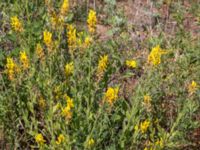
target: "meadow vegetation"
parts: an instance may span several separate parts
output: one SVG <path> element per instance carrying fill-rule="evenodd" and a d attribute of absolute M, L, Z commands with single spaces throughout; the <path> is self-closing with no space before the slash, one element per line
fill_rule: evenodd
<path fill-rule="evenodd" d="M 149 1 L 155 9 L 160 10 L 165 6 L 168 13 L 167 18 L 163 19 L 163 15 L 158 12 L 150 16 L 156 21 L 146 25 L 141 23 L 141 29 L 137 24 L 132 23 L 121 5 L 115 0 L 96 0 L 92 1 L 68 0 L 1 0 L 0 5 L 0 145 L 0 149 L 56 149 L 77 150 L 81 149 L 108 150 L 126 149 L 131 150 L 171 150 L 196 149 L 200 148 L 200 37 L 200 0 L 189 1 L 173 0 L 153 0 Z M 176 25 L 171 31 L 173 25 L 166 26 L 169 20 Z M 195 26 L 189 27 L 186 21 Z M 140 39 L 143 33 L 147 38 Z M 121 3 L 128 6 L 128 2 Z"/>

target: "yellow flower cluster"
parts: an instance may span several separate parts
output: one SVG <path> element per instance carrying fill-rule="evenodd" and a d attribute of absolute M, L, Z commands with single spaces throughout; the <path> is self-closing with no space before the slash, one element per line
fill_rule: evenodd
<path fill-rule="evenodd" d="M 86 37 L 83 36 L 83 32 L 79 32 L 78 34 L 77 45 L 83 53 L 83 50 L 87 48 L 91 45 L 93 40 L 92 39 L 91 37 L 87 35 Z"/>
<path fill-rule="evenodd" d="M 134 60 L 126 60 L 126 66 L 128 66 L 128 67 L 133 69 L 137 67 L 137 62 Z"/>
<path fill-rule="evenodd" d="M 15 75 L 16 65 L 13 60 L 12 58 L 8 57 L 7 60 L 6 66 L 6 70 L 5 71 L 8 76 L 8 78 L 9 80 L 13 80 Z"/>
<path fill-rule="evenodd" d="M 43 145 L 46 141 L 43 136 L 42 134 L 38 134 L 35 136 L 35 140 L 39 145 Z"/>
<path fill-rule="evenodd" d="M 13 80 L 16 74 L 20 72 L 21 69 L 19 68 L 17 64 L 15 64 L 12 58 L 8 57 L 7 60 L 6 65 L 6 69 L 5 71 L 8 76 L 9 81 L 10 80 Z M 19 57 L 21 65 L 23 70 L 25 70 L 29 68 L 29 60 L 25 51 L 20 51 L 20 55 Z"/>
<path fill-rule="evenodd" d="M 51 33 L 46 30 L 43 32 L 43 40 L 44 42 L 47 47 L 51 47 L 52 45 L 52 33 Z"/>
<path fill-rule="evenodd" d="M 191 94 L 195 93 L 198 87 L 197 83 L 194 81 L 192 81 L 188 86 L 188 92 Z"/>
<path fill-rule="evenodd" d="M 155 66 L 161 63 L 161 57 L 162 55 L 168 53 L 166 51 L 161 49 L 159 45 L 155 46 L 157 47 L 152 48 L 152 49 L 148 57 L 148 63 L 150 63 L 154 65 Z"/>
<path fill-rule="evenodd" d="M 145 133 L 150 125 L 150 121 L 146 120 L 144 121 L 140 124 L 140 129 L 142 133 Z"/>
<path fill-rule="evenodd" d="M 69 0 L 63 0 L 62 6 L 61 6 L 60 10 L 60 14 L 64 16 L 69 10 Z"/>
<path fill-rule="evenodd" d="M 64 96 L 65 100 L 66 98 L 67 105 L 68 107 L 73 108 L 74 108 L 73 98 L 72 100 L 69 96 L 65 95 Z"/>
<path fill-rule="evenodd" d="M 61 19 L 58 15 L 54 14 L 51 16 L 51 22 L 53 30 L 54 29 L 58 29 L 58 27 L 60 27 L 64 22 L 64 20 L 61 16 Z"/>
<path fill-rule="evenodd" d="M 101 76 L 106 70 L 108 63 L 108 55 L 103 55 L 105 56 L 100 56 L 99 62 L 98 63 L 97 74 Z"/>
<path fill-rule="evenodd" d="M 20 21 L 17 16 L 13 16 L 15 17 L 11 17 L 11 25 L 14 30 L 14 31 L 18 32 L 22 32 L 23 31 L 23 27 L 21 22 Z"/>
<path fill-rule="evenodd" d="M 150 105 L 151 103 L 151 97 L 148 95 L 144 95 L 144 104 L 146 105 Z"/>
<path fill-rule="evenodd" d="M 69 75 L 73 74 L 74 70 L 74 67 L 73 62 L 71 62 L 65 65 L 65 71 L 66 77 L 71 76 Z"/>
<path fill-rule="evenodd" d="M 96 29 L 97 20 L 96 13 L 94 10 L 90 10 L 88 16 L 87 22 L 88 24 L 88 28 L 90 33 L 94 33 Z"/>
<path fill-rule="evenodd" d="M 23 70 L 25 70 L 29 68 L 29 61 L 27 55 L 25 51 L 20 51 L 20 62 L 22 65 Z"/>
<path fill-rule="evenodd" d="M 44 56 L 44 52 L 42 47 L 40 43 L 39 42 L 36 46 L 36 54 L 39 59 L 42 59 Z"/>
<path fill-rule="evenodd" d="M 83 48 L 86 48 L 90 46 L 92 42 L 92 39 L 88 36 L 87 36 L 84 41 L 83 46 Z"/>
<path fill-rule="evenodd" d="M 38 104 L 41 109 L 44 109 L 46 107 L 46 103 L 44 98 L 41 96 L 38 101 Z"/>
<path fill-rule="evenodd" d="M 87 146 L 88 148 L 93 146 L 95 143 L 94 139 L 92 138 L 90 138 L 87 142 Z"/>
<path fill-rule="evenodd" d="M 50 20 L 52 25 L 52 28 L 56 30 L 57 29 L 61 29 L 59 28 L 60 26 L 61 28 L 64 23 L 64 18 L 68 12 L 69 10 L 69 0 L 63 0 L 63 2 L 60 8 L 60 13 L 58 14 L 55 12 L 52 13 L 51 16 Z"/>
<path fill-rule="evenodd" d="M 191 94 L 192 94 L 197 90 L 198 86 L 196 82 L 195 81 L 191 81 L 193 82 L 189 84 L 188 88 L 188 92 Z"/>
<path fill-rule="evenodd" d="M 65 139 L 64 135 L 62 134 L 61 134 L 57 137 L 56 144 L 60 145 Z"/>
<path fill-rule="evenodd" d="M 66 106 L 62 111 L 63 116 L 67 119 L 71 119 L 72 115 L 71 108 Z"/>
<path fill-rule="evenodd" d="M 110 104 L 111 105 L 115 102 L 118 97 L 119 87 L 114 88 L 110 87 L 109 87 L 105 93 L 104 98 L 104 100 Z"/>
<path fill-rule="evenodd" d="M 74 108 L 73 98 L 72 100 L 69 96 L 65 95 L 64 96 L 66 100 L 67 104 L 67 105 L 63 110 L 62 112 L 63 116 L 67 119 L 71 119 L 72 115 L 72 111 L 71 113 L 72 108 Z"/>
<path fill-rule="evenodd" d="M 72 25 L 68 25 L 67 28 L 68 29 L 67 36 L 68 40 L 67 38 L 68 46 L 71 53 L 73 50 L 74 50 L 76 46 L 77 40 L 76 33 L 77 35 L 76 30 L 76 28 Z"/>

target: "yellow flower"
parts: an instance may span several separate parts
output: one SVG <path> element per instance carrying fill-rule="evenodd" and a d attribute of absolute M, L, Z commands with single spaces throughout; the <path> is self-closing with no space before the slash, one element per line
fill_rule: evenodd
<path fill-rule="evenodd" d="M 42 47 L 40 43 L 39 42 L 36 46 L 36 54 L 39 59 L 43 58 L 44 56 L 44 52 Z"/>
<path fill-rule="evenodd" d="M 71 109 L 69 105 L 68 105 L 62 110 L 62 114 L 65 118 L 66 116 L 66 119 L 71 119 L 72 115 Z"/>
<path fill-rule="evenodd" d="M 62 113 L 64 117 L 65 116 L 67 119 L 71 119 L 72 115 L 71 109 L 75 107 L 74 106 L 73 99 L 72 100 L 69 96 L 68 97 L 66 93 L 64 96 L 65 100 L 66 98 L 67 106 L 63 109 Z"/>
<path fill-rule="evenodd" d="M 7 59 L 6 68 L 6 73 L 8 76 L 9 80 L 13 80 L 14 79 L 14 75 L 15 71 L 14 73 L 15 65 L 15 64 L 12 58 L 8 57 Z"/>
<path fill-rule="evenodd" d="M 92 39 L 88 36 L 87 36 L 84 41 L 83 46 L 85 48 L 89 47 L 91 44 L 92 43 Z"/>
<path fill-rule="evenodd" d="M 91 10 L 90 9 L 87 21 L 88 25 L 89 32 L 94 33 L 96 29 L 97 20 L 96 13 L 95 11 Z"/>
<path fill-rule="evenodd" d="M 38 144 L 43 145 L 46 141 L 43 136 L 42 134 L 38 134 L 35 136 L 35 140 Z"/>
<path fill-rule="evenodd" d="M 108 55 L 103 55 L 105 56 L 100 56 L 99 62 L 98 63 L 97 74 L 100 75 L 104 73 L 107 67 L 108 63 Z"/>
<path fill-rule="evenodd" d="M 66 77 L 71 76 L 69 75 L 73 74 L 74 70 L 74 67 L 73 62 L 71 62 L 65 65 L 65 71 Z"/>
<path fill-rule="evenodd" d="M 17 32 L 22 32 L 23 30 L 22 24 L 18 18 L 17 16 L 13 16 L 15 17 L 11 17 L 11 25 L 13 29 Z"/>
<path fill-rule="evenodd" d="M 42 110 L 43 109 L 46 107 L 46 103 L 43 97 L 40 97 L 38 101 L 39 106 Z"/>
<path fill-rule="evenodd" d="M 44 42 L 47 47 L 51 47 L 52 45 L 52 33 L 51 33 L 46 30 L 43 32 L 43 40 Z"/>
<path fill-rule="evenodd" d="M 12 58 L 8 57 L 7 60 L 6 68 L 9 69 L 14 70 L 15 64 Z"/>
<path fill-rule="evenodd" d="M 92 138 L 90 138 L 87 143 L 88 148 L 89 147 L 92 147 L 95 143 L 94 139 Z"/>
<path fill-rule="evenodd" d="M 92 39 L 90 36 L 86 36 L 84 39 L 83 34 L 81 31 L 79 34 L 78 32 L 77 46 L 80 48 L 81 52 L 85 52 L 82 50 L 84 50 L 89 47 L 92 43 L 93 40 Z"/>
<path fill-rule="evenodd" d="M 141 133 L 145 133 L 150 125 L 150 121 L 145 120 L 145 121 L 140 124 L 140 130 L 143 132 Z"/>
<path fill-rule="evenodd" d="M 67 40 L 69 49 L 71 53 L 72 53 L 72 52 L 76 47 L 77 40 L 76 33 L 76 28 L 72 25 L 68 25 L 67 30 L 68 28 L 67 37 L 68 39 Z"/>
<path fill-rule="evenodd" d="M 106 92 L 104 96 L 105 101 L 109 103 L 111 106 L 113 103 L 118 97 L 119 88 L 117 87 L 115 88 L 109 87 Z"/>
<path fill-rule="evenodd" d="M 154 65 L 155 66 L 161 63 L 161 58 L 162 54 L 166 54 L 167 52 L 161 49 L 159 45 L 155 46 L 157 47 L 152 48 L 152 49 L 148 57 L 148 62 Z"/>
<path fill-rule="evenodd" d="M 82 51 L 83 49 L 82 50 L 83 45 L 83 42 L 81 38 L 78 38 L 77 41 L 77 45 Z"/>
<path fill-rule="evenodd" d="M 69 10 L 69 0 L 63 0 L 62 6 L 61 6 L 60 10 L 60 14 L 64 16 Z"/>
<path fill-rule="evenodd" d="M 20 72 L 20 70 L 18 66 L 16 65 L 18 64 L 15 64 L 12 58 L 8 57 L 7 58 L 6 67 L 5 72 L 8 76 L 9 81 L 10 80 L 13 80 L 16 74 L 16 73 Z"/>
<path fill-rule="evenodd" d="M 128 67 L 133 69 L 137 67 L 137 62 L 134 60 L 126 60 L 126 66 L 128 66 Z"/>
<path fill-rule="evenodd" d="M 65 138 L 63 134 L 61 134 L 57 137 L 56 144 L 60 145 L 58 144 L 61 144 L 64 140 Z"/>
<path fill-rule="evenodd" d="M 29 61 L 27 55 L 25 51 L 20 51 L 20 63 L 22 64 L 22 68 L 25 70 L 29 68 Z"/>
<path fill-rule="evenodd" d="M 70 109 L 73 108 L 74 108 L 74 106 L 73 99 L 66 95 L 68 94 L 65 94 L 64 96 L 65 100 L 66 98 L 67 105 Z"/>
<path fill-rule="evenodd" d="M 59 27 L 64 23 L 64 19 L 62 18 L 61 18 L 55 14 L 54 13 L 51 17 L 51 22 L 53 29 L 57 29 Z"/>
<path fill-rule="evenodd" d="M 190 83 L 188 87 L 188 91 L 191 95 L 192 94 L 197 90 L 198 86 L 196 82 L 194 81 L 192 81 L 191 85 Z"/>
<path fill-rule="evenodd" d="M 151 97 L 148 95 L 144 95 L 144 104 L 149 105 L 151 102 Z"/>

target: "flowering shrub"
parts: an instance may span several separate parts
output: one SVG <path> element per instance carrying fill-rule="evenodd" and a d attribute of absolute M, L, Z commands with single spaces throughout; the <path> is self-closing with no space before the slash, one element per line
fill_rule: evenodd
<path fill-rule="evenodd" d="M 191 137 L 199 128 L 200 100 L 200 74 L 199 70 L 200 62 L 199 57 L 200 47 L 198 39 L 193 38 L 180 26 L 173 38 L 161 35 L 149 38 L 140 45 L 141 49 L 134 47 L 130 30 L 130 24 L 122 19 L 119 11 L 113 0 L 105 2 L 105 8 L 112 8 L 107 15 L 108 19 L 113 21 L 102 20 L 102 11 L 94 8 L 84 9 L 87 4 L 79 4 L 74 1 L 67 0 L 55 1 L 50 0 L 40 1 L 31 1 L 23 0 L 23 2 L 0 2 L 9 8 L 3 10 L 3 19 L 2 32 L 5 34 L 0 42 L 5 42 L 7 46 L 3 46 L 0 73 L 0 138 L 3 144 L 2 149 L 100 149 L 136 149 L 141 150 L 182 149 L 200 146 Z M 99 30 L 98 25 L 107 22 L 110 29 L 107 33 L 111 36 L 107 39 L 102 39 Z M 179 3 L 173 2 L 174 6 Z"/>

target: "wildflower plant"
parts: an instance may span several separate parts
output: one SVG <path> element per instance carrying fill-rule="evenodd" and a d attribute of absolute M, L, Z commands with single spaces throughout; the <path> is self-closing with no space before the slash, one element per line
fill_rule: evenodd
<path fill-rule="evenodd" d="M 43 145 L 46 141 L 41 133 L 40 133 L 35 136 L 35 140 L 39 145 Z"/>
<path fill-rule="evenodd" d="M 14 30 L 14 31 L 18 32 L 22 32 L 23 31 L 23 27 L 21 22 L 17 16 L 12 16 L 14 17 L 11 17 L 10 21 L 11 19 L 11 25 Z"/>
<path fill-rule="evenodd" d="M 192 94 L 197 91 L 198 87 L 197 83 L 194 81 L 192 81 L 188 86 L 188 91 L 191 95 Z"/>
<path fill-rule="evenodd" d="M 66 16 L 66 14 L 69 10 L 69 0 L 63 0 L 62 6 L 61 6 L 60 10 L 60 14 L 64 16 L 65 14 Z"/>
<path fill-rule="evenodd" d="M 137 62 L 134 60 L 126 60 L 126 66 L 133 69 L 137 67 Z"/>
<path fill-rule="evenodd" d="M 119 87 L 114 88 L 110 87 L 109 87 L 105 93 L 104 100 L 105 98 L 105 101 L 111 105 L 113 105 L 113 103 L 117 100 L 119 91 Z"/>
<path fill-rule="evenodd" d="M 52 33 L 46 30 L 43 32 L 43 40 L 46 46 L 49 48 L 52 46 Z"/>
<path fill-rule="evenodd" d="M 69 75 L 73 74 L 74 70 L 74 66 L 73 62 L 69 62 L 71 63 L 67 63 L 65 66 L 65 73 L 66 77 L 71 76 Z"/>
<path fill-rule="evenodd" d="M 56 144 L 60 145 L 61 144 L 64 142 L 65 138 L 63 134 L 59 134 L 59 136 L 57 138 Z"/>
<path fill-rule="evenodd" d="M 13 59 L 9 57 L 8 56 L 7 60 L 5 72 L 7 75 L 9 80 L 13 80 L 16 74 L 16 64 L 15 64 Z"/>
<path fill-rule="evenodd" d="M 23 70 L 25 70 L 29 68 L 30 64 L 29 65 L 29 60 L 25 51 L 20 51 L 20 62 Z"/>
<path fill-rule="evenodd" d="M 67 41 L 69 48 L 70 53 L 73 54 L 73 52 L 75 49 L 77 45 L 76 28 L 75 30 L 75 27 L 72 25 L 68 25 L 67 29 L 68 29 L 67 35 L 68 39 Z"/>
<path fill-rule="evenodd" d="M 154 65 L 155 66 L 160 64 L 161 62 L 161 57 L 162 55 L 168 53 L 166 51 L 161 49 L 159 45 L 155 46 L 157 47 L 153 47 L 148 57 L 148 62 Z"/>
<path fill-rule="evenodd" d="M 44 51 L 40 43 L 39 42 L 36 46 L 35 50 L 36 52 L 36 54 L 39 59 L 43 59 L 45 54 L 44 55 Z"/>
<path fill-rule="evenodd" d="M 88 16 L 87 22 L 88 24 L 88 29 L 90 33 L 94 33 L 96 29 L 97 20 L 96 13 L 94 10 L 90 10 Z"/>
<path fill-rule="evenodd" d="M 105 56 L 100 56 L 100 58 L 98 62 L 97 72 L 97 76 L 99 77 L 103 76 L 103 75 L 105 72 L 107 68 L 108 64 L 108 55 L 103 55 Z"/>

